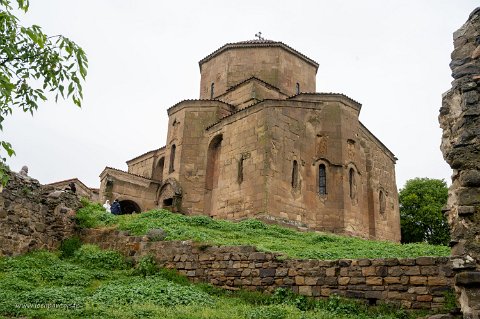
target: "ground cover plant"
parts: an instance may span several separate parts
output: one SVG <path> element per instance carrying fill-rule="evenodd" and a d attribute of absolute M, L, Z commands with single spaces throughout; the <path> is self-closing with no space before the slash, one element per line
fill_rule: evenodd
<path fill-rule="evenodd" d="M 166 210 L 154 210 L 139 214 L 115 216 L 106 212 L 99 204 L 90 203 L 85 201 L 84 206 L 77 214 L 78 224 L 83 227 L 116 227 L 122 230 L 126 230 L 133 235 L 144 235 L 151 229 L 162 228 L 167 234 L 165 240 L 191 240 L 211 245 L 255 245 L 259 250 L 280 252 L 291 258 L 316 259 L 338 259 L 347 258 L 351 259 L 366 258 L 413 258 L 421 256 L 446 256 L 450 255 L 450 249 L 445 246 L 423 244 L 425 243 L 398 244 L 389 242 L 364 240 L 362 239 L 315 232 L 301 232 L 296 230 L 275 225 L 269 225 L 254 219 L 248 219 L 238 222 L 212 219 L 206 216 L 188 216 L 172 213 Z"/>
<path fill-rule="evenodd" d="M 135 266 L 119 254 L 112 251 L 103 251 L 92 245 L 82 245 L 72 253 L 38 251 L 17 257 L 0 257 L 0 318 L 108 318 L 142 318 L 191 319 L 209 318 L 224 319 L 312 319 L 333 318 L 356 319 L 379 318 L 385 319 L 418 317 L 419 313 L 411 313 L 386 306 L 376 307 L 368 307 L 361 303 L 333 296 L 325 300 L 317 300 L 297 295 L 286 289 L 279 289 L 271 295 L 245 291 L 230 291 L 204 284 L 192 284 L 184 277 L 171 270 L 160 269 L 153 263 L 153 259 L 146 257 Z"/>

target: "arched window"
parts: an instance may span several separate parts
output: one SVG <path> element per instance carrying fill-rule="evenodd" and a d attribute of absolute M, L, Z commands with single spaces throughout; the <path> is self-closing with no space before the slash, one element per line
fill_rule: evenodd
<path fill-rule="evenodd" d="M 172 173 L 174 170 L 174 165 L 176 149 L 176 145 L 174 143 L 171 147 L 170 158 L 169 169 L 169 173 Z"/>
<path fill-rule="evenodd" d="M 300 85 L 297 81 L 296 86 L 296 94 L 300 94 Z"/>
<path fill-rule="evenodd" d="M 326 172 L 326 168 L 324 164 L 320 164 L 318 173 L 319 177 L 318 183 L 319 187 L 319 194 L 322 195 L 326 195 L 327 193 L 327 183 Z"/>
<path fill-rule="evenodd" d="M 207 161 L 206 184 L 206 189 L 209 190 L 216 188 L 218 182 L 219 172 L 219 159 L 221 147 L 222 139 L 223 139 L 222 135 L 216 135 L 212 140 L 208 148 L 207 155 Z"/>
<path fill-rule="evenodd" d="M 351 199 L 355 199 L 356 195 L 356 187 L 355 172 L 353 168 L 350 168 L 349 173 L 349 194 Z"/>
<path fill-rule="evenodd" d="M 379 209 L 381 214 L 385 213 L 386 205 L 386 200 L 385 195 L 382 189 L 381 191 L 380 189 L 379 194 Z"/>
<path fill-rule="evenodd" d="M 298 185 L 298 164 L 296 160 L 293 161 L 292 169 L 291 184 L 292 188 L 296 189 Z"/>
<path fill-rule="evenodd" d="M 210 99 L 213 99 L 214 97 L 214 86 L 215 86 L 213 82 L 211 84 L 210 94 L 211 93 L 210 95 Z"/>

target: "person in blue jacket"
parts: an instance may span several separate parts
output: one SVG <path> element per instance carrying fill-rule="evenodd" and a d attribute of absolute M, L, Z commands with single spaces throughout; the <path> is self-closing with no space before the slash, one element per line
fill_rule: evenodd
<path fill-rule="evenodd" d="M 115 215 L 117 215 L 121 214 L 121 206 L 118 200 L 119 199 L 115 199 L 111 206 L 111 213 Z"/>

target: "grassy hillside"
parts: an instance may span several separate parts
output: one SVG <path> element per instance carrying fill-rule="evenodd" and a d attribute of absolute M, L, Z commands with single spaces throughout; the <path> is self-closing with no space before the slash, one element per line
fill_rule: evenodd
<path fill-rule="evenodd" d="M 85 207 L 78 212 L 77 217 L 81 227 L 96 227 L 113 226 L 119 229 L 128 231 L 135 236 L 145 234 L 150 229 L 161 228 L 167 232 L 166 240 L 192 240 L 213 245 L 255 245 L 259 250 L 280 252 L 291 258 L 324 259 L 339 259 L 346 258 L 350 259 L 365 258 L 412 258 L 422 256 L 447 256 L 451 253 L 449 247 L 423 244 L 408 244 L 404 245 L 380 241 L 372 241 L 317 232 L 300 232 L 295 230 L 274 225 L 268 225 L 254 219 L 250 219 L 239 222 L 233 222 L 222 220 L 215 220 L 205 216 L 186 216 L 169 212 L 165 210 L 153 210 L 142 214 L 115 216 L 107 213 L 99 204 L 85 203 Z"/>
<path fill-rule="evenodd" d="M 41 251 L 14 258 L 0 258 L 0 318 L 50 318 L 54 319 L 83 318 L 125 318 L 199 319 L 204 318 L 227 319 L 318 319 L 336 318 L 355 319 L 380 318 L 384 319 L 403 318 L 417 318 L 418 313 L 407 313 L 402 310 L 390 308 L 386 306 L 373 308 L 333 296 L 327 300 L 317 301 L 280 289 L 274 295 L 263 295 L 259 293 L 240 291 L 227 291 L 204 284 L 196 285 L 189 283 L 187 279 L 169 270 L 157 269 L 151 258 L 146 258 L 133 268 L 120 254 L 110 251 L 101 251 L 98 247 L 90 245 L 77 246 L 74 241 L 70 241 L 70 245 L 65 245 L 62 253 L 54 253 Z"/>

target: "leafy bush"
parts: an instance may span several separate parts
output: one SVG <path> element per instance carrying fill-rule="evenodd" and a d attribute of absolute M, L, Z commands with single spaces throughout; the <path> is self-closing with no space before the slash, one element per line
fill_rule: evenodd
<path fill-rule="evenodd" d="M 118 217 L 106 211 L 100 204 L 96 203 L 89 202 L 88 200 L 82 200 L 83 207 L 76 212 L 76 221 L 78 225 L 82 228 L 92 228 L 112 225 L 116 223 Z"/>
<path fill-rule="evenodd" d="M 82 245 L 82 243 L 79 237 L 75 236 L 71 238 L 69 238 L 61 242 L 60 249 L 61 254 L 60 255 L 61 258 L 68 258 L 73 256 L 76 250 L 77 251 Z"/>
<path fill-rule="evenodd" d="M 128 265 L 123 256 L 119 253 L 114 251 L 106 250 L 101 250 L 98 246 L 94 245 L 87 244 L 84 245 L 74 253 L 74 261 L 80 264 L 86 268 L 93 269 L 98 269 L 117 270 L 126 269 Z"/>
<path fill-rule="evenodd" d="M 137 264 L 135 268 L 135 273 L 143 276 L 144 277 L 155 274 L 158 270 L 158 268 L 154 259 L 153 256 L 149 255 L 141 258 Z"/>

